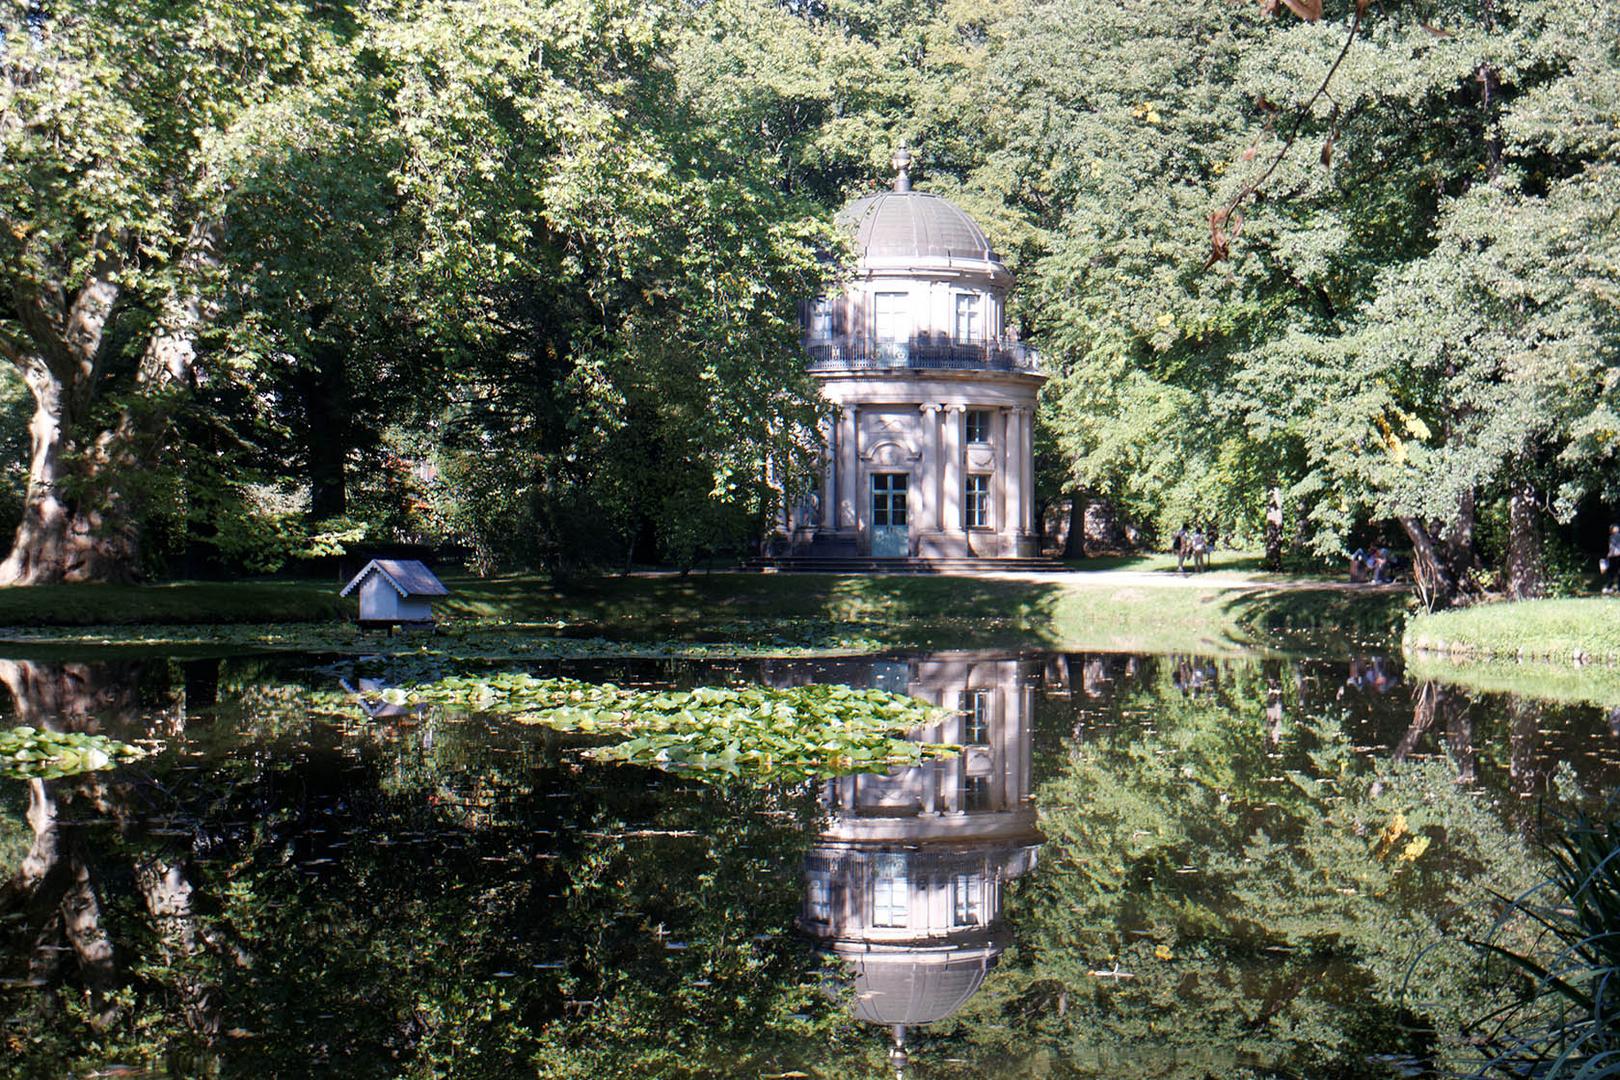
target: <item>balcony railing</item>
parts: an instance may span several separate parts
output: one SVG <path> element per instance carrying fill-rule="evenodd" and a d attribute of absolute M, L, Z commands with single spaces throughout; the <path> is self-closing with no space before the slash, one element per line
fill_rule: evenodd
<path fill-rule="evenodd" d="M 1016 341 L 957 342 L 916 339 L 909 341 L 893 342 L 862 338 L 841 337 L 830 339 L 808 339 L 804 346 L 809 358 L 808 368 L 812 371 L 957 370 L 982 370 L 1018 372 L 1036 374 L 1040 373 L 1039 354 L 1033 348 Z"/>

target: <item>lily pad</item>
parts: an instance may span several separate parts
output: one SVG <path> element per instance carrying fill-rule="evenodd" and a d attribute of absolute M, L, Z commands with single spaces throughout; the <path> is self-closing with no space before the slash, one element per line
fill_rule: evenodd
<path fill-rule="evenodd" d="M 15 779 L 52 779 L 111 768 L 120 763 L 144 756 L 145 750 L 101 735 L 44 731 L 25 725 L 0 731 L 0 775 Z"/>
<path fill-rule="evenodd" d="M 672 772 L 794 780 L 862 772 L 883 772 L 960 751 L 956 746 L 912 741 L 905 736 L 919 727 L 940 721 L 947 713 L 925 701 L 876 689 L 856 689 L 841 685 L 702 687 L 687 691 L 630 689 L 563 678 L 537 678 L 521 672 L 481 678 L 450 677 L 428 684 L 386 692 L 389 703 L 446 705 L 588 735 L 617 736 L 619 741 L 585 751 L 593 759 L 652 766 Z"/>

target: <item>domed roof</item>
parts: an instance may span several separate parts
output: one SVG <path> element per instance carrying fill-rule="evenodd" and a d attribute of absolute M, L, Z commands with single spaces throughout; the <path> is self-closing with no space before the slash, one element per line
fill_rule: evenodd
<path fill-rule="evenodd" d="M 880 1025 L 924 1025 L 942 1020 L 956 1013 L 978 989 L 995 960 L 994 952 L 984 950 L 954 957 L 943 963 L 924 960 L 909 962 L 858 960 L 855 968 L 853 1013 L 857 1019 Z"/>
<path fill-rule="evenodd" d="M 863 259 L 906 258 L 939 258 L 999 262 L 984 232 L 968 215 L 948 200 L 936 194 L 904 190 L 882 192 L 855 200 L 838 213 L 837 223 L 854 233 L 858 253 Z"/>

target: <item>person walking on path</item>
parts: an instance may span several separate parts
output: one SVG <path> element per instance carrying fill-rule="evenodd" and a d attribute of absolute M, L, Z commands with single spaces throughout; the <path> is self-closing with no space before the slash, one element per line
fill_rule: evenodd
<path fill-rule="evenodd" d="M 1209 546 L 1205 534 L 1200 530 L 1195 530 L 1190 536 L 1188 543 L 1192 559 L 1194 572 L 1202 572 L 1208 569 L 1209 563 Z"/>
<path fill-rule="evenodd" d="M 1188 552 L 1189 539 L 1186 527 L 1182 525 L 1175 533 L 1172 540 L 1172 550 L 1176 556 L 1178 573 L 1185 573 L 1185 563 Z"/>

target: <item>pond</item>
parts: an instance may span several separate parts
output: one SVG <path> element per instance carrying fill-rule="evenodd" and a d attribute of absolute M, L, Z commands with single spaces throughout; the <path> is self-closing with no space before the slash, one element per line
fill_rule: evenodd
<path fill-rule="evenodd" d="M 529 670 L 630 687 L 838 683 L 917 695 L 952 711 L 922 738 L 965 748 L 893 773 L 779 784 L 707 779 L 585 759 L 580 737 L 441 707 L 359 706 L 332 691 L 430 679 L 457 666 L 291 655 L 104 663 L 0 661 L 13 723 L 92 732 L 156 747 L 139 761 L 71 778 L 0 780 L 0 981 L 5 1074 L 456 1076 L 812 1076 L 1341 1077 L 1426 1075 L 1467 1062 L 1455 1034 L 1511 986 L 1466 940 L 1491 934 L 1500 904 L 1546 873 L 1534 840 L 1562 811 L 1594 800 L 1620 776 L 1620 713 L 1473 693 L 1407 679 L 1398 660 L 1375 656 L 1339 661 L 1027 653 L 906 654 L 833 660 L 551 662 Z"/>

